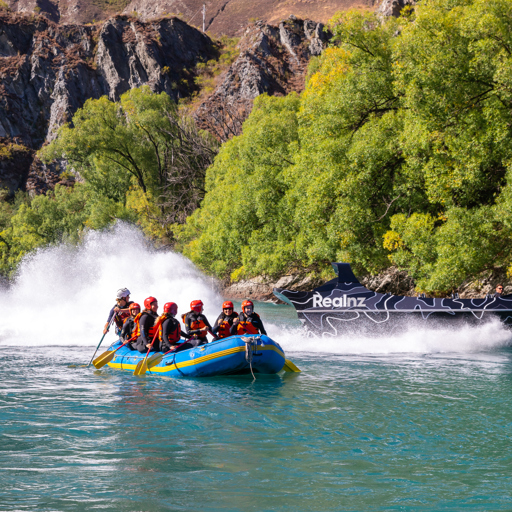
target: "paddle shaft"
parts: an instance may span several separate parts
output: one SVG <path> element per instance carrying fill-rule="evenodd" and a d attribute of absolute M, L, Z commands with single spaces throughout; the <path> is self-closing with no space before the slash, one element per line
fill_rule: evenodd
<path fill-rule="evenodd" d="M 87 366 L 88 367 L 90 366 L 97 352 L 103 341 L 111 326 L 114 321 L 114 320 L 117 315 L 115 314 L 114 314 L 108 325 L 107 330 L 103 335 L 90 361 Z"/>
<path fill-rule="evenodd" d="M 140 370 L 144 365 L 147 359 L 149 354 L 158 334 L 158 328 L 160 325 L 162 321 L 161 316 L 155 326 L 155 333 L 152 341 L 149 347 L 145 357 L 142 362 L 141 366 L 140 367 L 138 363 L 136 368 L 134 372 L 134 375 L 138 375 L 138 370 Z"/>

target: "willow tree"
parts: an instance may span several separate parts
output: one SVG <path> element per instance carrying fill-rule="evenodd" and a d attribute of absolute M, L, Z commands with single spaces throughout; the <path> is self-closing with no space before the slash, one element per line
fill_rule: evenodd
<path fill-rule="evenodd" d="M 205 170 L 212 162 L 217 150 L 217 144 L 211 136 L 198 130 L 192 120 L 181 115 L 175 104 L 166 93 L 157 94 L 152 92 L 147 85 L 138 89 L 132 89 L 121 96 L 119 102 L 110 101 L 107 97 L 89 100 L 73 116 L 72 122 L 60 128 L 55 140 L 41 150 L 43 160 L 63 160 L 81 176 L 96 195 L 127 206 L 137 212 L 145 226 L 156 225 L 170 237 L 172 233 L 172 225 L 181 222 L 196 208 L 204 195 Z"/>

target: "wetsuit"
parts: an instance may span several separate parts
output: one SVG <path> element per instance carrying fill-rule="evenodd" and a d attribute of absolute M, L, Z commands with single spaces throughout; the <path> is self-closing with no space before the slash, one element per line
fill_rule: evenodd
<path fill-rule="evenodd" d="M 157 314 L 151 311 L 142 311 L 138 320 L 136 318 L 136 330 L 133 335 L 138 334 L 137 340 L 134 342 L 135 348 L 141 352 L 145 352 L 149 349 L 145 346 L 152 343 L 154 335 L 154 326 L 158 316 Z M 159 351 L 159 340 L 157 335 L 152 347 L 152 351 Z M 137 327 L 137 322 L 138 324 L 138 330 Z"/>
<path fill-rule="evenodd" d="M 257 334 L 260 333 L 265 335 L 267 334 L 264 328 L 262 321 L 257 313 L 253 312 L 252 314 L 248 316 L 244 313 L 240 313 L 239 318 L 239 323 L 231 327 L 231 335 Z"/>
<path fill-rule="evenodd" d="M 179 321 L 172 316 L 168 316 L 161 324 L 159 328 L 160 338 L 160 351 L 165 353 L 166 352 L 180 344 L 181 344 L 181 336 L 187 339 L 191 337 L 191 335 L 181 331 L 181 326 Z"/>
<path fill-rule="evenodd" d="M 202 313 L 198 313 L 194 311 L 189 311 L 183 318 L 184 323 L 188 334 L 191 335 L 191 340 L 195 339 L 200 341 L 196 345 L 196 346 L 207 343 L 207 337 L 206 332 L 202 331 L 201 329 L 206 326 L 210 332 L 212 329 L 210 324 L 206 317 Z"/>
<path fill-rule="evenodd" d="M 126 319 L 123 325 L 120 336 L 123 341 L 127 341 L 128 339 L 132 338 L 135 327 L 134 317 L 130 316 L 130 317 Z M 132 343 L 128 343 L 126 346 L 131 349 L 133 348 Z"/>
<path fill-rule="evenodd" d="M 213 328 L 212 333 L 220 339 L 225 338 L 232 335 L 230 331 L 233 324 L 233 320 L 238 317 L 238 312 L 232 312 L 231 315 L 226 315 L 223 311 L 216 320 Z"/>

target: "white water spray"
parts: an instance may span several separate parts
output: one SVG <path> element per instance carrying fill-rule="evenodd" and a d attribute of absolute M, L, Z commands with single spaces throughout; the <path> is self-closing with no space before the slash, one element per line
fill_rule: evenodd
<path fill-rule="evenodd" d="M 497 318 L 478 326 L 463 326 L 439 328 L 424 327 L 412 327 L 399 333 L 390 335 L 370 336 L 344 335 L 337 337 L 317 338 L 305 337 L 299 329 L 288 331 L 275 332 L 276 338 L 287 353 L 298 352 L 324 354 L 353 355 L 423 354 L 465 353 L 486 351 L 510 345 L 512 341 L 512 333 L 504 328 Z M 275 335 L 272 326 L 269 330 L 270 336 Z"/>
<path fill-rule="evenodd" d="M 185 257 L 170 251 L 158 251 L 151 249 L 141 232 L 131 226 L 119 222 L 112 230 L 91 232 L 87 234 L 83 243 L 77 247 L 62 245 L 37 251 L 22 262 L 16 281 L 8 291 L 0 291 L 0 344 L 7 345 L 96 345 L 99 341 L 110 310 L 115 304 L 116 291 L 126 286 L 131 292 L 131 299 L 141 304 L 147 296 L 155 296 L 159 301 L 159 313 L 165 302 L 176 302 L 179 308 L 178 314 L 187 313 L 191 300 L 200 299 L 205 303 L 205 313 L 211 319 L 216 319 L 222 299 L 213 289 L 211 280 L 202 275 Z M 114 328 L 110 330 L 104 342 L 105 347 L 115 340 Z"/>
<path fill-rule="evenodd" d="M 80 246 L 74 247 L 65 244 L 37 251 L 23 261 L 14 284 L 7 290 L 0 290 L 0 344 L 6 346 L 60 345 L 73 346 L 95 346 L 99 341 L 111 307 L 115 304 L 115 295 L 118 288 L 127 287 L 132 292 L 131 299 L 142 304 L 145 297 L 154 295 L 159 301 L 160 313 L 165 302 L 177 302 L 180 314 L 187 313 L 191 300 L 200 299 L 205 303 L 205 313 L 212 324 L 220 312 L 223 298 L 214 289 L 212 281 L 195 268 L 189 260 L 171 251 L 159 251 L 152 249 L 140 231 L 132 226 L 119 222 L 112 230 L 89 232 Z M 337 354 L 373 354 L 463 352 L 486 350 L 510 343 L 511 335 L 496 321 L 477 327 L 442 329 L 415 328 L 399 334 L 379 337 L 343 336 L 339 338 L 316 339 L 306 337 L 301 329 L 290 327 L 286 322 L 276 325 L 265 319 L 264 308 L 259 309 L 270 336 L 282 345 L 287 353 L 299 352 Z M 113 328 L 104 341 L 105 347 L 116 340 Z"/>

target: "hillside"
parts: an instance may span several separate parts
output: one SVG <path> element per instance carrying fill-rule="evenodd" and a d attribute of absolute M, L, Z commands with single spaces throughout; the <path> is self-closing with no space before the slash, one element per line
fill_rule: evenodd
<path fill-rule="evenodd" d="M 354 7 L 373 7 L 377 0 L 261 0 L 257 2 L 244 0 L 174 0 L 95 0 L 7 0 L 7 4 L 15 12 L 32 14 L 36 12 L 45 13 L 52 21 L 69 24 L 93 22 L 106 19 L 116 14 L 132 15 L 136 13 L 143 21 L 171 14 L 176 15 L 185 21 L 202 28 L 202 6 L 206 4 L 206 30 L 214 36 L 224 35 L 240 35 L 250 21 L 258 19 L 270 24 L 275 24 L 293 14 L 300 18 L 310 18 L 324 23 L 338 11 Z"/>
<path fill-rule="evenodd" d="M 98 98 L 104 95 L 115 101 L 127 90 L 147 84 L 155 92 L 165 92 L 176 101 L 187 100 L 200 125 L 215 134 L 220 141 L 240 131 L 241 124 L 251 110 L 253 99 L 261 93 L 280 94 L 302 90 L 307 64 L 311 56 L 320 54 L 327 38 L 322 25 L 312 21 L 290 18 L 276 26 L 259 23 L 249 25 L 235 48 L 234 42 L 216 41 L 174 16 L 147 22 L 121 15 L 97 25 L 59 25 L 43 17 L 5 13 L 0 15 L 0 135 L 2 146 L 11 148 L 0 154 L 0 184 L 12 191 L 24 187 L 28 176 L 29 188 L 42 190 L 58 181 L 53 170 L 42 168 L 38 161 L 32 165 L 35 150 L 54 138 L 57 130 L 90 98 Z M 13 155 L 24 147 L 24 158 L 17 158 L 14 166 Z"/>

